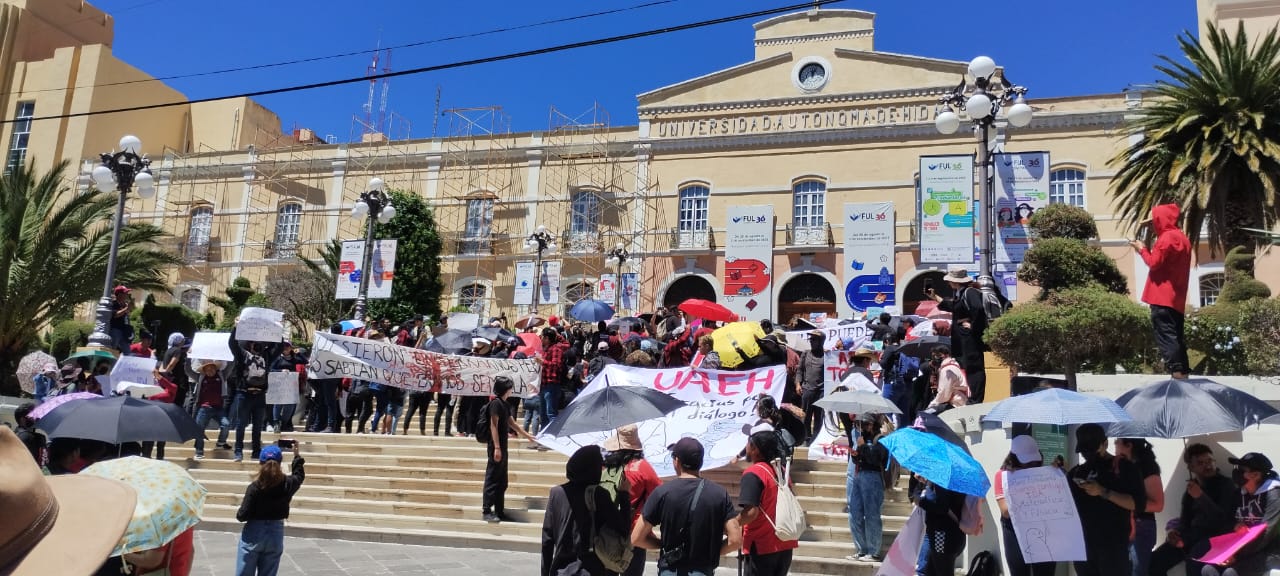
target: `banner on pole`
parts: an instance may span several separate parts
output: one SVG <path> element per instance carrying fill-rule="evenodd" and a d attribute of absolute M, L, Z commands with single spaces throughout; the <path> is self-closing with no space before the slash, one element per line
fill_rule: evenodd
<path fill-rule="evenodd" d="M 340 300 L 349 300 L 358 298 L 360 276 L 362 272 L 365 240 L 349 240 L 342 242 L 336 288 L 335 299 Z"/>
<path fill-rule="evenodd" d="M 621 299 L 621 306 L 622 310 L 617 311 L 620 315 L 623 310 L 633 311 L 639 309 L 639 286 L 638 273 L 631 272 L 621 274 L 620 290 L 622 290 Z"/>
<path fill-rule="evenodd" d="M 616 274 L 601 274 L 596 287 L 596 298 L 612 306 L 615 306 L 615 300 L 618 295 L 618 279 Z"/>
<path fill-rule="evenodd" d="M 948 156 L 924 156 L 920 157 L 919 180 L 920 264 L 972 263 L 975 248 L 974 179 L 973 157 L 969 155 L 952 155 Z"/>
<path fill-rule="evenodd" d="M 367 298 L 372 299 L 384 299 L 391 298 L 392 288 L 394 277 L 397 240 L 392 239 L 375 240 L 371 257 L 372 273 L 369 279 Z"/>
<path fill-rule="evenodd" d="M 281 342 L 284 331 L 282 312 L 270 309 L 254 307 L 247 307 L 242 309 L 235 330 L 237 340 L 242 341 L 269 342 Z"/>
<path fill-rule="evenodd" d="M 531 305 L 533 301 L 535 275 L 534 273 L 535 263 L 532 261 L 517 261 L 515 269 L 513 305 Z"/>
<path fill-rule="evenodd" d="M 996 262 L 1006 264 L 1022 263 L 1024 252 L 1030 247 L 1029 221 L 1033 213 L 1048 206 L 1049 186 L 1049 152 L 1024 152 L 994 154 L 994 163 L 996 170 L 995 198 L 996 250 Z"/>
<path fill-rule="evenodd" d="M 639 435 L 644 447 L 644 456 L 661 477 L 675 475 L 667 447 L 683 437 L 694 437 L 704 446 L 703 470 L 727 465 L 745 447 L 747 439 L 744 426 L 748 429 L 758 421 L 755 406 L 759 394 L 768 394 L 779 402 L 786 384 L 786 366 L 767 367 L 745 372 L 711 371 L 686 368 L 648 369 L 613 364 L 606 367 L 578 394 L 579 399 L 607 386 L 635 386 L 652 388 L 684 401 L 689 405 L 663 417 L 638 423 Z M 566 437 L 538 436 L 539 443 L 570 456 L 582 446 L 600 444 L 613 435 L 614 430 L 581 434 Z"/>
<path fill-rule="evenodd" d="M 539 275 L 538 290 L 539 288 L 538 301 L 539 304 L 546 304 L 557 305 L 560 299 L 561 261 L 557 260 L 545 260 L 540 263 L 542 268 Z"/>
<path fill-rule="evenodd" d="M 894 305 L 896 290 L 894 253 L 895 239 L 895 215 L 892 201 L 873 203 L 845 203 L 844 208 L 844 276 L 846 301 L 857 312 L 865 312 L 868 308 Z"/>
<path fill-rule="evenodd" d="M 723 286 L 724 305 L 738 315 L 740 319 L 754 321 L 772 318 L 772 255 L 774 236 L 774 214 L 772 205 L 729 206 L 727 217 Z"/>
<path fill-rule="evenodd" d="M 268 387 L 265 398 L 265 403 L 269 405 L 288 405 L 297 404 L 299 400 L 299 378 L 297 372 L 269 372 L 268 377 Z"/>

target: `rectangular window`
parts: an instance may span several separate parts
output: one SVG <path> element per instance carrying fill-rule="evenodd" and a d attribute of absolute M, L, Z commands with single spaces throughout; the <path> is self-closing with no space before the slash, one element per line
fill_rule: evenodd
<path fill-rule="evenodd" d="M 274 243 L 274 258 L 279 259 L 293 258 L 296 254 L 300 233 L 300 226 L 302 211 L 302 205 L 294 203 L 281 205 L 278 215 Z"/>
<path fill-rule="evenodd" d="M 24 164 L 29 142 L 32 120 L 34 116 L 34 101 L 26 101 L 17 103 L 8 155 L 6 159 L 5 174 L 20 167 Z"/>

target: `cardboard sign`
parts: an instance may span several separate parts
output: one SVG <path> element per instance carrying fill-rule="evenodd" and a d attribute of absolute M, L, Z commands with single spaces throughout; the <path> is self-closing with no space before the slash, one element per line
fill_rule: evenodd
<path fill-rule="evenodd" d="M 283 313 L 275 310 L 252 307 L 245 307 L 241 312 L 235 331 L 237 340 L 242 341 L 265 342 L 281 342 L 281 336 L 284 332 L 283 321 Z"/>
<path fill-rule="evenodd" d="M 265 398 L 266 405 L 290 405 L 297 404 L 299 400 L 299 381 L 297 372 L 269 372 L 268 377 L 268 387 Z"/>
<path fill-rule="evenodd" d="M 1065 474 L 1057 467 L 1043 466 L 1008 472 L 1005 477 L 1005 497 L 1019 545 L 1026 563 L 1073 561 L 1087 560 L 1080 520 Z"/>
<path fill-rule="evenodd" d="M 469 331 L 478 327 L 480 322 L 479 315 L 474 313 L 460 313 L 456 312 L 451 314 L 447 319 L 447 327 L 451 330 L 458 330 Z"/>
<path fill-rule="evenodd" d="M 229 333 L 219 332 L 196 332 L 192 339 L 192 344 L 188 353 L 188 357 L 194 359 L 209 360 L 234 361 L 234 357 L 229 346 Z"/>
<path fill-rule="evenodd" d="M 126 384 L 130 384 L 156 387 L 154 373 L 156 363 L 155 359 L 129 356 L 121 356 L 115 363 L 110 374 L 111 388 L 118 391 Z"/>

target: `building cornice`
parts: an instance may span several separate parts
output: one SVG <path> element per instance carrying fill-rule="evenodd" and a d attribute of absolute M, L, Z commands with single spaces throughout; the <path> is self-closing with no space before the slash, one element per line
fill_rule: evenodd
<path fill-rule="evenodd" d="M 877 51 L 870 51 L 842 48 L 835 48 L 835 56 L 853 59 L 878 61 L 895 64 L 904 64 L 918 66 L 923 64 L 950 69 L 954 68 L 959 72 L 963 73 L 967 71 L 967 63 L 963 62 L 919 56 Z"/>
<path fill-rule="evenodd" d="M 766 58 L 749 62 L 662 87 L 637 95 L 637 100 L 654 99 L 670 96 L 720 79 L 724 77 L 743 73 L 785 62 L 792 60 L 793 56 L 789 51 Z"/>
<path fill-rule="evenodd" d="M 870 37 L 874 36 L 874 30 L 869 29 L 844 31 L 802 35 L 787 36 L 755 40 L 755 46 L 762 47 L 795 44 L 811 42 L 818 42 Z"/>
<path fill-rule="evenodd" d="M 654 119 L 656 116 L 730 110 L 748 110 L 752 109 L 815 106 L 853 102 L 937 97 L 951 91 L 953 86 L 930 87 L 855 93 L 807 95 L 781 98 L 746 100 L 685 105 L 638 107 L 638 114 L 641 119 Z"/>

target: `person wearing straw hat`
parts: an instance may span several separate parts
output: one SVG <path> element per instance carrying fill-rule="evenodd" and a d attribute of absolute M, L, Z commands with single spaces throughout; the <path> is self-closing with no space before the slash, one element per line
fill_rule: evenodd
<path fill-rule="evenodd" d="M 228 448 L 227 442 L 231 424 L 228 410 L 231 392 L 229 384 L 232 366 L 221 367 L 218 361 L 193 359 L 192 363 L 199 367 L 194 372 L 189 365 L 183 367 L 194 385 L 185 407 L 188 413 L 192 414 L 198 427 L 203 431 L 210 420 L 217 420 L 219 429 L 216 447 L 222 449 Z M 196 460 L 203 459 L 205 439 L 202 433 L 196 437 L 194 447 Z"/>
<path fill-rule="evenodd" d="M 0 510 L 4 510 L 4 521 L 0 523 L 0 574 L 12 576 L 41 576 L 52 574 L 63 576 L 87 576 L 94 573 L 109 557 L 124 534 L 133 515 L 137 493 L 125 484 L 111 479 L 74 475 L 45 477 L 14 433 L 0 426 Z"/>
<path fill-rule="evenodd" d="M 602 447 L 607 453 L 604 461 L 606 473 L 617 477 L 618 469 L 629 485 L 628 494 L 632 513 L 628 527 L 628 534 L 632 530 L 649 497 L 662 483 L 654 468 L 644 459 L 643 447 L 636 423 L 617 428 L 614 435 L 603 443 Z M 639 576 L 644 573 L 646 561 L 646 550 L 634 546 L 631 564 L 621 576 Z"/>
<path fill-rule="evenodd" d="M 943 298 L 931 289 L 926 290 L 926 295 L 938 303 L 938 309 L 952 313 L 951 344 L 953 355 L 965 371 L 972 403 L 982 403 L 985 391 L 985 367 L 983 335 L 987 327 L 987 320 L 982 292 L 975 286 L 976 281 L 968 275 L 968 270 L 962 266 L 951 266 L 943 279 L 952 290 L 954 296 Z"/>

